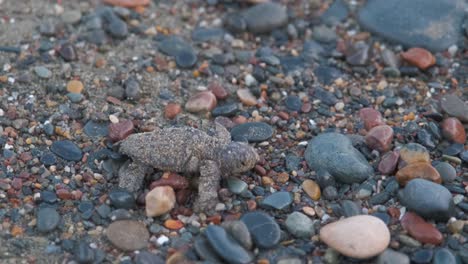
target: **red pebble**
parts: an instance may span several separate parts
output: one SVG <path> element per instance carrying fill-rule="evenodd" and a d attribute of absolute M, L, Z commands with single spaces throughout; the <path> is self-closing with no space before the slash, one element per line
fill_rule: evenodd
<path fill-rule="evenodd" d="M 134 126 L 132 121 L 128 120 L 122 120 L 118 123 L 113 123 L 109 125 L 109 137 L 112 141 L 116 142 L 124 139 L 134 132 Z"/>
<path fill-rule="evenodd" d="M 385 154 L 382 158 L 378 166 L 378 170 L 381 174 L 388 175 L 392 175 L 395 170 L 398 164 L 399 156 L 399 152 L 395 151 L 393 151 Z"/>
<path fill-rule="evenodd" d="M 442 132 L 445 138 L 457 143 L 464 144 L 466 140 L 467 135 L 464 127 L 462 123 L 456 118 L 450 117 L 452 118 L 448 118 L 443 121 L 441 126 L 442 128 Z"/>
<path fill-rule="evenodd" d="M 151 190 L 159 186 L 169 186 L 173 188 L 175 190 L 179 190 L 188 188 L 189 184 L 188 180 L 186 178 L 175 173 L 165 173 L 161 178 L 151 183 L 150 188 Z"/>
<path fill-rule="evenodd" d="M 380 152 L 385 152 L 389 150 L 390 150 L 392 141 L 393 139 L 393 130 L 390 126 L 386 125 L 382 125 L 374 127 L 366 134 L 365 138 L 366 144 L 372 149 L 378 150 Z"/>
<path fill-rule="evenodd" d="M 401 220 L 401 224 L 404 229 L 414 238 L 422 243 L 438 245 L 442 243 L 443 239 L 443 236 L 440 231 L 431 224 L 425 221 L 423 218 L 412 212 L 407 212 Z"/>
<path fill-rule="evenodd" d="M 372 129 L 372 128 L 380 125 L 384 125 L 385 123 L 380 112 L 372 108 L 362 108 L 359 112 L 359 116 L 362 121 L 364 122 L 364 126 L 366 130 L 368 130 Z"/>

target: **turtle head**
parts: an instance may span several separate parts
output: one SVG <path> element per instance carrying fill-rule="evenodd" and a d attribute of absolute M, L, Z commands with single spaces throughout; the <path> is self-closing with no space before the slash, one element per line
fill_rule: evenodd
<path fill-rule="evenodd" d="M 253 147 L 252 147 L 246 143 L 240 142 L 231 142 L 222 148 L 219 154 L 219 163 L 223 172 L 231 174 L 236 174 L 248 171 L 254 167 L 259 160 L 259 156 Z"/>

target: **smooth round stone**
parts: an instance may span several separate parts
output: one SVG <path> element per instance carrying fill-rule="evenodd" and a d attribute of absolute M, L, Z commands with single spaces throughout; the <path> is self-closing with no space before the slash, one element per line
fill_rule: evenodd
<path fill-rule="evenodd" d="M 390 175 L 394 173 L 396 169 L 398 162 L 400 156 L 398 151 L 391 151 L 383 155 L 381 161 L 379 162 L 378 169 L 379 172 L 385 175 Z"/>
<path fill-rule="evenodd" d="M 315 68 L 314 73 L 316 76 L 319 82 L 323 84 L 328 85 L 332 84 L 335 80 L 343 76 L 342 72 L 336 68 L 327 66 L 319 66 Z"/>
<path fill-rule="evenodd" d="M 391 41 L 411 47 L 423 47 L 435 51 L 440 51 L 445 50 L 452 45 L 456 44 L 462 37 L 461 27 L 466 3 L 462 0 L 417 0 L 401 2 L 397 0 L 375 0 L 373 1 L 368 1 L 363 5 L 358 14 L 358 20 L 363 27 Z M 435 30 L 436 28 L 444 30 Z"/>
<path fill-rule="evenodd" d="M 467 135 L 465 131 L 465 129 L 462 123 L 456 118 L 448 118 L 443 121 L 441 125 L 442 129 L 442 133 L 444 137 L 456 143 L 463 144 L 464 144 L 467 139 Z"/>
<path fill-rule="evenodd" d="M 364 126 L 366 130 L 369 130 L 376 126 L 385 125 L 385 123 L 382 116 L 380 112 L 372 108 L 364 108 L 360 109 L 359 114 L 360 119 L 364 122 Z"/>
<path fill-rule="evenodd" d="M 235 194 L 240 194 L 247 190 L 248 186 L 245 182 L 239 179 L 234 177 L 230 177 L 229 179 L 228 177 L 227 183 L 229 191 L 230 191 Z"/>
<path fill-rule="evenodd" d="M 321 17 L 321 20 L 328 24 L 335 24 L 346 19 L 349 13 L 349 10 L 347 4 L 342 0 L 335 0 L 331 5 L 325 12 Z"/>
<path fill-rule="evenodd" d="M 218 263 L 222 263 L 223 261 L 215 252 L 214 250 L 208 241 L 205 236 L 201 235 L 197 237 L 196 236 L 194 243 L 194 249 L 198 256 L 203 260 L 210 262 Z"/>
<path fill-rule="evenodd" d="M 36 226 L 38 231 L 44 233 L 46 233 L 54 230 L 58 225 L 61 219 L 61 218 L 57 211 L 53 208 L 52 208 L 44 207 L 46 208 L 42 208 L 38 209 L 37 216 L 37 221 Z"/>
<path fill-rule="evenodd" d="M 413 253 L 413 254 L 411 257 L 412 264 L 413 263 L 418 264 L 429 264 L 431 261 L 433 257 L 434 253 L 432 249 L 420 249 Z"/>
<path fill-rule="evenodd" d="M 439 184 L 443 181 L 438 171 L 428 163 L 424 162 L 415 162 L 417 163 L 412 163 L 406 166 L 399 170 L 396 174 L 396 178 L 400 185 L 406 185 L 408 181 L 413 179 L 418 178 L 429 180 Z"/>
<path fill-rule="evenodd" d="M 213 109 L 211 113 L 213 117 L 222 116 L 228 117 L 232 117 L 236 115 L 239 111 L 239 108 L 237 104 L 233 103 L 228 103 L 230 104 L 225 104 L 217 107 Z"/>
<path fill-rule="evenodd" d="M 407 207 L 407 209 L 413 211 L 422 217 L 439 221 L 447 221 L 454 213 L 454 205 L 450 191 L 445 187 L 433 182 L 422 179 L 414 179 L 409 181 L 401 193 L 400 198 L 401 203 Z"/>
<path fill-rule="evenodd" d="M 323 103 L 329 106 L 334 106 L 338 101 L 337 97 L 332 93 L 326 90 L 321 88 L 317 88 L 314 92 L 314 97 L 318 99 Z"/>
<path fill-rule="evenodd" d="M 126 98 L 133 100 L 137 100 L 140 98 L 141 94 L 141 90 L 139 82 L 134 78 L 128 78 L 125 82 L 124 87 L 125 85 L 125 94 Z"/>
<path fill-rule="evenodd" d="M 52 76 L 52 72 L 50 70 L 43 66 L 38 66 L 34 67 L 34 72 L 41 78 L 47 79 L 51 77 Z"/>
<path fill-rule="evenodd" d="M 146 195 L 145 199 L 146 203 L 145 202 L 146 208 L 146 215 L 149 217 L 153 217 L 162 215 L 167 213 L 171 211 L 174 207 L 176 202 L 176 198 L 175 193 L 172 187 L 168 186 L 158 186 L 153 189 Z"/>
<path fill-rule="evenodd" d="M 412 212 L 407 212 L 400 221 L 403 228 L 414 238 L 422 243 L 429 244 L 440 245 L 443 241 L 443 236 L 441 232 L 431 224 L 427 222 L 422 218 L 416 214 Z"/>
<path fill-rule="evenodd" d="M 67 93 L 67 95 L 66 95 L 72 103 L 78 103 L 82 101 L 84 97 L 82 94 L 74 93 Z"/>
<path fill-rule="evenodd" d="M 320 188 L 318 184 L 312 180 L 307 179 L 302 183 L 302 187 L 303 189 L 307 194 L 310 198 L 316 201 L 320 199 L 321 193 L 321 192 Z"/>
<path fill-rule="evenodd" d="M 266 2 L 253 6 L 242 12 L 241 16 L 245 19 L 247 26 L 248 30 L 253 33 L 266 33 L 271 31 L 286 24 L 288 20 L 288 17 L 286 7 L 276 3 L 270 2 Z"/>
<path fill-rule="evenodd" d="M 383 221 L 376 217 L 365 215 L 360 215 L 343 219 L 333 223 L 328 224 L 321 228 L 320 233 L 320 239 L 329 246 L 344 255 L 350 257 L 360 259 L 366 259 L 377 255 L 381 253 L 386 249 L 390 242 L 390 233 L 386 225 Z"/>
<path fill-rule="evenodd" d="M 434 264 L 456 264 L 457 262 L 455 257 L 450 250 L 449 250 L 445 248 L 441 248 L 437 250 L 436 249 L 432 262 Z"/>
<path fill-rule="evenodd" d="M 91 120 L 86 123 L 86 124 L 83 128 L 83 130 L 88 136 L 93 137 L 106 137 L 108 134 L 109 133 L 108 128 L 108 123 L 102 122 L 96 122 Z"/>
<path fill-rule="evenodd" d="M 46 151 L 48 152 L 43 153 L 40 159 L 41 163 L 46 166 L 52 165 L 56 164 L 56 157 L 52 152 Z"/>
<path fill-rule="evenodd" d="M 395 251 L 391 249 L 386 249 L 377 259 L 376 264 L 391 264 L 395 263 L 402 264 L 410 264 L 410 258 L 406 255 L 402 253 Z"/>
<path fill-rule="evenodd" d="M 313 221 L 307 216 L 306 215 L 299 212 L 293 212 L 292 214 L 288 215 L 288 216 L 285 223 L 287 230 L 294 236 L 300 238 L 309 238 L 314 235 L 315 232 L 314 225 Z"/>
<path fill-rule="evenodd" d="M 441 162 L 436 165 L 435 164 L 435 168 L 439 173 L 442 179 L 442 182 L 445 183 L 449 183 L 456 179 L 457 176 L 455 168 L 450 164 L 446 162 Z"/>
<path fill-rule="evenodd" d="M 77 246 L 74 250 L 74 259 L 79 263 L 94 263 L 95 253 L 93 249 L 89 247 L 88 243 L 84 241 L 80 241 Z"/>
<path fill-rule="evenodd" d="M 293 201 L 292 195 L 288 192 L 280 191 L 272 194 L 265 198 L 261 204 L 263 207 L 271 209 L 271 208 L 279 210 L 281 210 L 285 209 L 289 207 Z"/>
<path fill-rule="evenodd" d="M 160 256 L 156 254 L 151 253 L 147 251 L 143 251 L 136 255 L 135 259 L 135 263 L 138 264 L 165 264 L 165 260 Z"/>
<path fill-rule="evenodd" d="M 257 103 L 257 99 L 248 88 L 237 89 L 236 93 L 239 99 L 242 103 L 243 104 L 247 106 L 255 106 Z"/>
<path fill-rule="evenodd" d="M 297 96 L 293 95 L 288 95 L 290 96 L 287 96 L 284 102 L 287 109 L 291 111 L 295 111 L 298 112 L 300 111 L 302 107 L 302 103 L 301 99 Z"/>
<path fill-rule="evenodd" d="M 210 91 L 204 91 L 194 95 L 189 98 L 185 105 L 186 110 L 193 113 L 204 112 L 208 112 L 212 110 L 216 107 L 217 101 L 217 100 L 214 94 Z"/>
<path fill-rule="evenodd" d="M 216 253 L 222 258 L 229 263 L 238 264 L 245 264 L 249 263 L 253 260 L 253 256 L 245 249 L 221 227 L 213 225 L 209 225 L 205 231 L 205 235 L 208 241 Z"/>
<path fill-rule="evenodd" d="M 231 136 L 234 141 L 248 141 L 249 143 L 265 141 L 269 139 L 273 136 L 274 131 L 272 127 L 266 123 L 262 122 L 250 122 L 248 123 L 241 124 L 232 128 L 231 132 Z"/>
<path fill-rule="evenodd" d="M 244 18 L 237 13 L 231 13 L 226 16 L 224 20 L 224 27 L 229 31 L 233 33 L 240 33 L 246 31 L 247 27 L 247 24 Z"/>
<path fill-rule="evenodd" d="M 237 241 L 246 249 L 251 249 L 253 245 L 253 242 L 247 226 L 246 226 L 244 222 L 237 220 L 233 220 L 235 221 L 227 221 L 223 222 L 221 226 Z"/>
<path fill-rule="evenodd" d="M 80 161 L 83 155 L 83 154 L 80 148 L 73 142 L 69 140 L 60 140 L 62 141 L 57 141 L 53 142 L 50 148 L 51 151 L 58 156 L 66 160 L 71 161 Z"/>
<path fill-rule="evenodd" d="M 126 23 L 121 19 L 111 10 L 110 11 L 106 13 L 104 17 L 108 23 L 108 25 L 106 29 L 108 32 L 112 37 L 121 39 L 125 38 L 128 34 L 128 27 Z"/>
<path fill-rule="evenodd" d="M 119 122 L 117 123 L 110 123 L 108 126 L 108 134 L 110 139 L 115 142 L 119 141 L 124 139 L 134 132 L 134 125 L 132 121 L 130 120 L 119 120 Z"/>
<path fill-rule="evenodd" d="M 149 239 L 149 233 L 145 225 L 139 221 L 129 220 L 122 220 L 111 223 L 106 230 L 106 235 L 110 242 L 116 247 L 122 250 L 128 251 L 132 251 L 141 249 L 147 246 L 147 243 Z"/>
<path fill-rule="evenodd" d="M 342 208 L 343 214 L 345 217 L 349 217 L 359 215 L 361 214 L 361 207 L 356 203 L 350 200 L 345 200 L 341 202 L 341 206 Z"/>
<path fill-rule="evenodd" d="M 415 66 L 422 70 L 425 70 L 430 67 L 434 65 L 436 61 L 434 56 L 433 56 L 431 52 L 425 49 L 417 47 L 413 47 L 415 48 L 411 48 L 405 52 L 401 53 L 401 57 L 407 62 L 410 64 Z"/>
<path fill-rule="evenodd" d="M 362 154 L 358 150 L 354 148 L 350 139 L 344 135 L 336 133 L 323 133 L 310 140 L 304 155 L 309 167 L 315 170 L 324 170 L 329 172 L 335 179 L 344 183 L 358 183 L 362 182 L 374 174 L 373 169 Z"/>
<path fill-rule="evenodd" d="M 255 212 L 250 212 L 243 215 L 240 220 L 245 223 L 253 239 L 256 246 L 260 248 L 271 248 L 277 245 L 281 238 L 281 231 L 279 226 L 273 218 L 267 214 L 263 212 L 257 211 L 253 211 Z"/>
<path fill-rule="evenodd" d="M 179 52 L 175 57 L 176 63 L 178 67 L 186 69 L 188 68 L 192 68 L 196 63 L 197 61 L 197 57 L 193 50 L 186 50 Z"/>
<path fill-rule="evenodd" d="M 464 151 L 464 145 L 459 143 L 453 143 L 443 150 L 443 154 L 451 156 L 455 156 L 459 154 Z"/>
<path fill-rule="evenodd" d="M 450 116 L 458 118 L 460 121 L 464 122 L 468 122 L 468 104 L 467 104 L 455 94 L 446 94 L 441 98 L 440 103 L 442 110 Z"/>
<path fill-rule="evenodd" d="M 172 35 L 172 36 L 165 37 L 159 44 L 158 47 L 159 51 L 169 56 L 171 56 L 175 57 L 180 53 L 184 51 L 190 51 L 194 52 L 193 49 L 188 42 L 182 39 L 181 37 Z"/>
<path fill-rule="evenodd" d="M 428 150 L 423 146 L 417 143 L 411 143 L 404 145 L 400 150 L 400 159 L 406 163 L 407 164 L 409 164 L 419 162 L 423 162 L 430 163 L 430 158 Z"/>
<path fill-rule="evenodd" d="M 46 191 L 42 191 L 40 194 L 41 199 L 43 202 L 50 203 L 55 203 L 57 200 L 57 196 L 54 192 Z"/>
<path fill-rule="evenodd" d="M 135 199 L 133 195 L 129 192 L 125 190 L 121 189 L 115 189 L 111 191 L 110 190 L 109 197 L 110 201 L 113 206 L 118 209 L 129 209 L 134 208 L 135 204 Z"/>

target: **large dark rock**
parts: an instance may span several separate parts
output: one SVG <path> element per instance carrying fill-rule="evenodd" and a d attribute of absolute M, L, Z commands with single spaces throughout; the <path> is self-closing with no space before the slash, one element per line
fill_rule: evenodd
<path fill-rule="evenodd" d="M 439 51 L 444 50 L 456 43 L 463 37 L 462 32 L 462 26 L 464 11 L 467 5 L 464 0 L 413 0 L 409 1 L 393 0 L 368 0 L 366 4 L 359 10 L 358 18 L 362 26 L 379 35 L 392 41 L 411 47 L 423 47 L 433 51 Z"/>

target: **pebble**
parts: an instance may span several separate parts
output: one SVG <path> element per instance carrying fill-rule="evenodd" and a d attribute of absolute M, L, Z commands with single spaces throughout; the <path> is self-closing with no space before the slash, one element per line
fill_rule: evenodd
<path fill-rule="evenodd" d="M 191 37 L 193 41 L 197 42 L 201 42 L 218 41 L 222 40 L 225 33 L 225 31 L 221 28 L 216 28 L 196 27 L 192 32 Z"/>
<path fill-rule="evenodd" d="M 435 164 L 435 168 L 439 173 L 442 179 L 442 182 L 445 183 L 450 183 L 455 180 L 457 176 L 455 168 L 453 166 L 446 162 L 441 162 L 436 165 Z"/>
<path fill-rule="evenodd" d="M 129 32 L 128 33 L 128 28 L 127 24 L 114 13 L 112 9 L 106 9 L 103 13 L 103 18 L 106 20 L 107 24 L 106 30 L 112 37 L 120 39 L 126 38 Z"/>
<path fill-rule="evenodd" d="M 241 15 L 244 19 L 248 30 L 253 33 L 266 33 L 284 25 L 288 22 L 288 17 L 286 7 L 276 3 L 272 2 L 266 2 L 251 7 L 242 12 Z"/>
<path fill-rule="evenodd" d="M 106 235 L 110 242 L 116 247 L 122 250 L 127 251 L 132 251 L 141 249 L 146 247 L 149 239 L 149 234 L 147 229 L 145 225 L 139 221 L 131 220 L 121 220 L 113 222 L 109 225 L 106 231 Z"/>
<path fill-rule="evenodd" d="M 253 243 L 251 235 L 250 235 L 248 227 L 246 226 L 244 222 L 238 220 L 234 220 L 232 221 L 226 221 L 221 224 L 222 227 L 238 242 L 246 249 L 249 250 L 253 247 Z"/>
<path fill-rule="evenodd" d="M 419 249 L 413 253 L 411 257 L 412 264 L 413 263 L 418 264 L 429 264 L 433 257 L 433 255 L 434 253 L 432 249 Z"/>
<path fill-rule="evenodd" d="M 135 259 L 135 263 L 138 264 L 165 264 L 165 263 L 164 259 L 160 256 L 156 254 L 151 253 L 147 251 L 142 251 L 136 255 Z"/>
<path fill-rule="evenodd" d="M 310 198 L 316 201 L 320 199 L 321 193 L 321 192 L 320 188 L 318 184 L 312 180 L 307 179 L 302 183 L 302 187 L 303 189 L 307 194 Z"/>
<path fill-rule="evenodd" d="M 75 93 L 77 94 L 81 93 L 84 89 L 84 86 L 82 82 L 78 80 L 72 80 L 67 83 L 67 91 L 71 93 Z"/>
<path fill-rule="evenodd" d="M 67 95 L 66 95 L 72 103 L 78 103 L 82 101 L 84 97 L 82 94 L 72 93 L 67 93 Z"/>
<path fill-rule="evenodd" d="M 126 80 L 124 84 L 125 90 L 125 97 L 128 99 L 132 100 L 136 100 L 140 99 L 141 95 L 141 91 L 139 82 L 134 78 L 132 77 Z"/>
<path fill-rule="evenodd" d="M 245 264 L 249 263 L 253 260 L 253 256 L 245 249 L 231 236 L 221 227 L 213 225 L 209 225 L 205 231 L 205 235 L 207 239 L 211 246 L 218 255 L 223 259 L 229 263 L 238 264 Z"/>
<path fill-rule="evenodd" d="M 457 262 L 456 258 L 455 257 L 452 253 L 451 251 L 446 248 L 439 248 L 441 249 L 437 249 L 433 257 L 432 262 L 434 264 L 456 264 Z"/>
<path fill-rule="evenodd" d="M 146 212 L 147 217 L 154 217 L 159 216 L 165 214 L 169 212 L 174 208 L 176 201 L 175 193 L 172 187 L 166 186 L 160 186 L 156 187 L 146 194 L 145 198 Z"/>
<path fill-rule="evenodd" d="M 403 264 L 410 264 L 410 258 L 406 255 L 403 253 L 395 251 L 391 249 L 386 249 L 377 259 L 376 264 L 390 264 L 394 263 Z"/>
<path fill-rule="evenodd" d="M 52 76 L 52 72 L 50 70 L 43 66 L 38 66 L 34 67 L 34 72 L 41 78 L 47 79 L 51 77 Z"/>
<path fill-rule="evenodd" d="M 194 245 L 194 249 L 199 257 L 203 260 L 210 262 L 218 263 L 222 263 L 223 261 L 216 253 L 204 235 L 200 235 L 195 238 Z"/>
<path fill-rule="evenodd" d="M 369 130 L 365 137 L 366 144 L 372 149 L 374 149 L 382 153 L 387 151 L 390 150 L 393 138 L 393 130 L 390 126 L 386 125 L 378 125 L 380 126 L 376 126 Z"/>
<path fill-rule="evenodd" d="M 131 134 L 134 132 L 134 125 L 132 121 L 130 120 L 119 120 L 119 122 L 117 123 L 110 123 L 108 127 L 108 134 L 110 139 L 115 142 L 120 141 L 126 138 Z"/>
<path fill-rule="evenodd" d="M 264 199 L 261 205 L 266 208 L 273 209 L 281 210 L 285 209 L 289 207 L 293 201 L 292 195 L 288 192 L 282 191 L 281 191 L 273 193 Z"/>
<path fill-rule="evenodd" d="M 401 55 L 404 60 L 410 64 L 415 66 L 422 70 L 425 70 L 434 65 L 436 61 L 435 58 L 430 51 L 427 50 L 422 48 L 415 47 L 410 49 L 405 52 L 404 51 Z"/>
<path fill-rule="evenodd" d="M 69 62 L 77 59 L 77 57 L 74 46 L 73 45 L 69 43 L 64 43 L 66 44 L 61 45 L 59 49 L 58 50 L 59 55 L 67 62 Z"/>
<path fill-rule="evenodd" d="M 241 88 L 236 91 L 236 93 L 239 99 L 244 105 L 249 106 L 255 106 L 257 103 L 257 99 L 251 92 L 248 88 Z"/>
<path fill-rule="evenodd" d="M 390 242 L 390 232 L 386 225 L 383 221 L 376 217 L 365 215 L 359 215 L 340 220 L 323 226 L 320 231 L 320 240 L 337 251 L 346 256 L 359 259 L 366 259 L 377 255 L 381 253 L 386 249 Z"/>
<path fill-rule="evenodd" d="M 426 48 L 432 51 L 442 51 L 457 43 L 462 36 L 460 29 L 463 19 L 463 8 L 458 8 L 463 6 L 463 0 L 421 0 L 401 2 L 398 0 L 377 0 L 366 2 L 358 12 L 358 22 L 365 28 L 387 39 L 409 47 L 421 47 Z"/>
<path fill-rule="evenodd" d="M 208 90 L 210 90 L 216 97 L 219 100 L 225 99 L 229 97 L 229 94 L 222 84 L 218 84 L 220 83 L 213 82 L 208 86 Z"/>
<path fill-rule="evenodd" d="M 104 122 L 96 122 L 92 120 L 89 120 L 85 125 L 83 128 L 84 133 L 90 137 L 103 137 L 107 136 L 109 132 L 108 128 L 108 124 Z"/>
<path fill-rule="evenodd" d="M 114 189 L 109 192 L 109 199 L 111 203 L 115 208 L 120 209 L 130 209 L 135 207 L 135 199 L 132 193 L 128 192 L 127 190 L 121 189 Z"/>
<path fill-rule="evenodd" d="M 442 183 L 442 179 L 438 171 L 432 166 L 428 163 L 424 162 L 418 162 L 416 163 L 412 163 L 406 166 L 399 170 L 396 174 L 396 178 L 400 185 L 405 186 L 411 179 L 419 178 L 432 181 L 436 183 Z"/>
<path fill-rule="evenodd" d="M 41 163 L 47 166 L 53 165 L 57 163 L 56 156 L 51 152 L 48 151 L 43 153 L 40 159 Z"/>
<path fill-rule="evenodd" d="M 69 24 L 75 24 L 79 22 L 81 20 L 82 14 L 80 10 L 67 10 L 62 13 L 61 16 L 62 21 Z"/>
<path fill-rule="evenodd" d="M 406 163 L 404 164 L 410 164 L 420 162 L 430 163 L 430 156 L 428 150 L 423 146 L 417 143 L 411 143 L 404 145 L 400 150 L 400 159 Z"/>
<path fill-rule="evenodd" d="M 178 67 L 185 69 L 192 68 L 197 62 L 197 57 L 193 50 L 186 50 L 184 51 L 178 52 L 176 56 L 175 55 L 175 60 Z"/>
<path fill-rule="evenodd" d="M 341 202 L 342 213 L 345 217 L 349 217 L 359 215 L 361 214 L 361 207 L 356 203 L 350 200 L 345 200 Z"/>
<path fill-rule="evenodd" d="M 80 161 L 82 158 L 83 154 L 80 148 L 73 142 L 69 140 L 62 140 L 60 141 L 54 141 L 51 146 L 50 149 L 53 153 L 62 158 L 69 161 Z"/>
<path fill-rule="evenodd" d="M 228 103 L 217 107 L 213 109 L 211 113 L 213 117 L 222 116 L 228 117 L 232 117 L 236 115 L 239 111 L 239 108 L 237 104 L 235 103 Z"/>
<path fill-rule="evenodd" d="M 403 228 L 414 238 L 422 243 L 427 244 L 440 245 L 443 241 L 443 236 L 440 231 L 431 224 L 425 221 L 423 218 L 412 212 L 407 212 L 400 221 Z"/>
<path fill-rule="evenodd" d="M 88 243 L 84 241 L 79 241 L 78 246 L 74 249 L 74 253 L 73 255 L 75 259 L 78 263 L 93 263 L 95 259 L 95 254 L 94 250 L 89 247 Z"/>
<path fill-rule="evenodd" d="M 467 124 L 468 120 L 468 104 L 461 100 L 457 95 L 453 94 L 446 94 L 441 98 L 440 103 L 442 110 L 450 116 L 454 117 Z"/>
<path fill-rule="evenodd" d="M 381 160 L 379 163 L 378 167 L 378 171 L 382 174 L 386 175 L 390 175 L 394 173 L 396 169 L 400 155 L 398 151 L 390 151 L 392 152 L 388 152 L 382 156 Z"/>
<path fill-rule="evenodd" d="M 169 119 L 173 119 L 179 114 L 182 112 L 182 107 L 177 103 L 168 103 L 165 108 L 165 110 L 164 114 L 165 118 Z"/>
<path fill-rule="evenodd" d="M 175 190 L 180 190 L 185 189 L 189 187 L 189 182 L 186 177 L 180 175 L 175 173 L 165 173 L 161 178 L 155 181 L 150 184 L 150 188 L 151 190 L 156 187 L 161 186 L 169 186 L 173 188 Z"/>
<path fill-rule="evenodd" d="M 293 111 L 299 112 L 301 109 L 303 104 L 302 103 L 301 99 L 297 96 L 293 95 L 290 95 L 286 97 L 284 101 L 285 105 L 288 110 Z"/>
<path fill-rule="evenodd" d="M 335 0 L 330 6 L 323 14 L 321 17 L 321 20 L 330 25 L 336 24 L 340 22 L 345 20 L 348 16 L 349 12 L 349 9 L 346 3 L 342 0 Z"/>
<path fill-rule="evenodd" d="M 274 132 L 273 127 L 272 127 L 266 123 L 262 122 L 249 122 L 247 123 L 239 124 L 232 128 L 231 132 L 231 136 L 234 141 L 246 141 L 250 143 L 266 141 L 272 137 Z"/>
<path fill-rule="evenodd" d="M 427 219 L 433 219 L 439 221 L 447 221 L 454 213 L 454 205 L 451 194 L 444 186 L 422 179 L 413 179 L 407 183 L 401 194 L 400 201 L 404 205 L 410 210 Z"/>
<path fill-rule="evenodd" d="M 243 215 L 240 220 L 247 226 L 256 246 L 260 248 L 272 248 L 276 246 L 280 242 L 281 236 L 281 230 L 279 226 L 273 218 L 267 214 L 263 212 L 257 211 L 253 211 L 255 212 L 250 212 Z"/>
<path fill-rule="evenodd" d="M 208 112 L 212 110 L 216 107 L 217 103 L 217 101 L 215 95 L 210 91 L 204 91 L 196 94 L 189 98 L 185 105 L 185 109 L 189 112 L 195 113 L 204 112 Z"/>
<path fill-rule="evenodd" d="M 464 126 L 463 125 L 457 118 L 448 118 L 443 121 L 441 125 L 442 131 L 443 136 L 447 139 L 456 143 L 464 144 L 467 138 L 467 137 Z"/>
<path fill-rule="evenodd" d="M 233 33 L 240 33 L 246 31 L 247 27 L 247 24 L 245 19 L 241 16 L 236 13 L 232 13 L 225 16 L 224 21 L 224 27 L 229 31 Z"/>
<path fill-rule="evenodd" d="M 335 80 L 343 76 L 342 72 L 336 68 L 327 66 L 319 66 L 315 68 L 314 73 L 316 76 L 319 82 L 325 85 L 329 85 L 333 83 Z"/>
<path fill-rule="evenodd" d="M 124 7 L 129 8 L 134 8 L 140 6 L 145 6 L 149 4 L 150 2 L 150 0 L 104 0 L 104 3 L 112 5 Z"/>
<path fill-rule="evenodd" d="M 364 181 L 370 176 L 374 174 L 373 170 L 365 158 L 358 150 L 354 148 L 350 139 L 344 135 L 336 133 L 322 133 L 314 138 L 309 142 L 306 150 L 304 156 L 311 169 L 328 171 L 337 180 L 344 183 L 359 183 Z"/>
<path fill-rule="evenodd" d="M 37 212 L 37 221 L 36 226 L 38 231 L 42 233 L 45 233 L 50 232 L 57 228 L 61 219 L 60 215 L 58 213 L 54 208 L 45 207 L 43 208 L 39 208 Z"/>
<path fill-rule="evenodd" d="M 158 47 L 159 51 L 169 56 L 176 57 L 180 53 L 189 51 L 193 53 L 195 53 L 191 45 L 180 37 L 178 36 L 172 35 L 167 37 L 166 37 L 161 41 L 159 43 Z"/>
<path fill-rule="evenodd" d="M 312 220 L 307 216 L 299 212 L 294 212 L 290 214 L 289 214 L 285 222 L 285 225 L 288 231 L 294 236 L 300 238 L 308 238 L 312 237 L 315 233 L 314 224 Z"/>
<path fill-rule="evenodd" d="M 231 177 L 227 179 L 227 184 L 229 191 L 235 194 L 240 194 L 246 191 L 248 187 L 247 183 L 239 179 L 234 177 Z"/>

